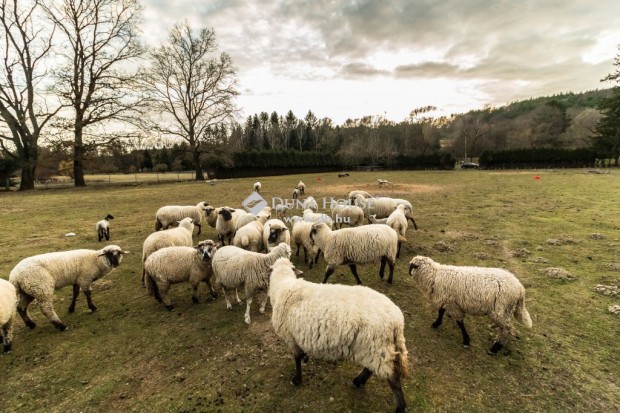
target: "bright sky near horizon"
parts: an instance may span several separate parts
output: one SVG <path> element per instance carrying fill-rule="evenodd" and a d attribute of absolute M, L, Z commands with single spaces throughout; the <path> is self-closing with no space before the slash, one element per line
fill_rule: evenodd
<path fill-rule="evenodd" d="M 144 0 L 144 35 L 147 44 L 152 46 L 165 39 L 173 24 L 187 19 L 194 28 L 214 28 L 220 51 L 230 54 L 237 69 L 241 94 L 238 99 L 244 117 L 264 111 L 285 115 L 289 110 L 302 119 L 310 109 L 318 118 L 329 117 L 337 124 L 367 115 L 380 115 L 397 122 L 404 120 L 413 109 L 429 105 L 438 107 L 437 116 L 482 108 L 486 105 L 501 106 L 514 101 L 553 94 L 608 88 L 611 84 L 599 81 L 614 70 L 613 60 L 620 52 L 620 1 L 562 0 L 458 0 L 444 1 L 412 0 L 406 1 L 376 0 Z"/>

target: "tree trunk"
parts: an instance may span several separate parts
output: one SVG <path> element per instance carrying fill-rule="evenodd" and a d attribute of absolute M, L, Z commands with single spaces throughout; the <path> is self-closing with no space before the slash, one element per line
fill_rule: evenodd
<path fill-rule="evenodd" d="M 36 161 L 33 162 L 31 159 L 22 164 L 21 175 L 21 179 L 20 184 L 19 191 L 31 190 L 35 189 L 34 185 L 36 165 Z"/>
<path fill-rule="evenodd" d="M 193 154 L 193 161 L 195 169 L 195 180 L 198 181 L 204 181 L 204 177 L 200 162 L 200 152 L 198 151 L 194 151 Z"/>
<path fill-rule="evenodd" d="M 84 169 L 83 165 L 84 153 L 83 138 L 82 134 L 81 119 L 77 119 L 76 121 L 74 137 L 74 187 L 86 187 L 86 183 L 84 177 Z"/>

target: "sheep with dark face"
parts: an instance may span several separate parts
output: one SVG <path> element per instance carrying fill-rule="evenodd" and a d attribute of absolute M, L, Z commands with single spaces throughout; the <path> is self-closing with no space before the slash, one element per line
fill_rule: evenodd
<path fill-rule="evenodd" d="M 255 182 L 253 186 L 255 192 L 260 193 L 260 191 L 262 187 L 261 183 L 259 182 Z"/>
<path fill-rule="evenodd" d="M 225 241 L 228 240 L 228 244 L 231 245 L 236 231 L 236 220 L 239 214 L 235 214 L 236 210 L 232 208 L 228 207 L 220 207 L 218 213 L 216 224 L 216 230 L 218 234 L 218 239 L 222 245 L 226 245 Z"/>
<path fill-rule="evenodd" d="M 281 220 L 277 219 L 271 219 L 266 221 L 263 227 L 263 246 L 268 252 L 282 242 L 290 245 L 290 232 L 285 224 Z"/>
<path fill-rule="evenodd" d="M 15 286 L 19 301 L 17 310 L 27 326 L 31 329 L 37 327 L 28 314 L 28 306 L 35 298 L 38 302 L 42 312 L 52 323 L 55 327 L 62 331 L 66 329 L 65 325 L 57 315 L 53 306 L 54 290 L 70 285 L 73 285 L 73 295 L 69 310 L 70 314 L 74 312 L 77 298 L 80 290 L 82 290 L 87 300 L 88 307 L 92 311 L 98 310 L 91 300 L 91 284 L 120 265 L 123 255 L 128 253 L 116 245 L 109 245 L 99 250 L 93 250 L 83 249 L 43 254 L 25 258 L 14 267 L 9 276 L 9 281 Z"/>
<path fill-rule="evenodd" d="M 102 220 L 97 222 L 96 227 L 97 232 L 98 236 L 98 241 L 101 242 L 103 238 L 105 238 L 107 242 L 110 238 L 110 236 L 109 221 L 115 218 L 111 214 L 107 214 L 105 218 Z"/>

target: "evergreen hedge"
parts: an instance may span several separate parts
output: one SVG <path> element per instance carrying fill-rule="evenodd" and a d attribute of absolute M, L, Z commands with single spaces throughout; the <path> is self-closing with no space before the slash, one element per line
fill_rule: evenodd
<path fill-rule="evenodd" d="M 534 148 L 530 149 L 520 149 L 501 151 L 484 151 L 481 155 L 479 159 L 480 166 L 486 169 L 507 169 L 530 168 L 573 168 L 592 167 L 595 165 L 596 157 L 594 152 L 588 148 L 568 149 L 544 148 Z"/>

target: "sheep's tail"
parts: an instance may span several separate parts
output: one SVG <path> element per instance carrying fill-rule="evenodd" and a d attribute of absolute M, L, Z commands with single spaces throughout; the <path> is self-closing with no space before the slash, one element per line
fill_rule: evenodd
<path fill-rule="evenodd" d="M 247 249 L 250 245 L 250 240 L 248 236 L 245 235 L 241 237 L 241 245 L 243 249 Z"/>
<path fill-rule="evenodd" d="M 162 229 L 163 227 L 163 225 L 159 219 L 156 219 L 155 227 L 155 231 L 158 231 Z"/>
<path fill-rule="evenodd" d="M 155 297 L 159 302 L 160 298 L 161 300 L 157 285 L 155 281 L 149 272 L 146 272 L 146 286 L 148 294 Z"/>
<path fill-rule="evenodd" d="M 394 339 L 396 354 L 395 367 L 398 371 L 401 377 L 405 377 L 409 375 L 408 358 L 408 352 L 405 344 L 404 329 L 404 325 L 399 325 L 394 331 Z"/>
<path fill-rule="evenodd" d="M 403 235 L 399 234 L 398 235 L 398 241 L 401 242 L 407 242 L 407 240 Z"/>
<path fill-rule="evenodd" d="M 529 313 L 525 306 L 525 298 L 522 294 L 517 303 L 514 314 L 515 318 L 523 325 L 528 328 L 532 328 L 532 321 Z"/>

